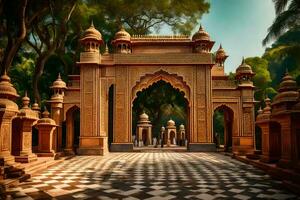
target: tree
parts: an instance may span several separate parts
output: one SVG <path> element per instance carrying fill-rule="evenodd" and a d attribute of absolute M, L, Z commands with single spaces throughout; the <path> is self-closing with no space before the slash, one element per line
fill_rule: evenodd
<path fill-rule="evenodd" d="M 276 92 L 271 86 L 271 82 L 272 82 L 269 70 L 268 69 L 268 60 L 258 57 L 250 57 L 245 60 L 247 64 L 249 64 L 252 68 L 252 69 L 255 74 L 254 79 L 253 77 L 253 82 L 256 87 L 254 96 L 257 101 L 263 101 L 266 97 L 267 96 L 273 96 L 277 93 Z"/>
<path fill-rule="evenodd" d="M 300 23 L 300 1 L 298 0 L 273 0 L 273 1 L 275 5 L 276 17 L 272 25 L 269 27 L 267 35 L 263 41 L 263 45 L 265 45 L 273 39 L 277 39 L 278 38 L 282 35 L 288 30 L 295 29 L 293 28 L 299 27 Z"/>
<path fill-rule="evenodd" d="M 29 29 L 30 29 L 34 20 L 38 17 L 44 14 L 46 10 L 45 4 L 41 1 L 35 0 L 24 0 L 16 1 L 2 0 L 0 3 L 0 35 L 1 39 L 0 43 L 0 47 L 2 54 L 0 62 L 1 68 L 1 74 L 3 73 L 4 69 L 8 70 L 12 63 L 15 56 L 20 48 L 26 37 Z"/>
<path fill-rule="evenodd" d="M 293 29 L 288 31 L 277 39 L 270 48 L 267 48 L 262 58 L 268 60 L 269 65 L 268 69 L 269 69 L 272 80 L 272 87 L 277 88 L 281 81 L 281 79 L 287 69 L 292 74 L 299 84 L 300 86 L 300 45 L 294 45 L 296 44 L 300 44 L 300 26 L 299 28 Z"/>
<path fill-rule="evenodd" d="M 172 28 L 172 31 L 183 34 L 190 34 L 198 20 L 201 18 L 202 14 L 208 12 L 209 8 L 209 3 L 204 0 L 187 0 L 183 1 L 173 0 L 153 0 L 149 1 L 137 0 L 89 0 L 89 4 L 96 5 L 100 11 L 94 17 L 96 24 L 102 24 L 101 30 L 106 34 L 112 30 L 117 30 L 122 25 L 126 26 L 131 34 L 146 34 L 155 31 L 159 31 L 163 24 Z"/>
<path fill-rule="evenodd" d="M 64 44 L 67 36 L 68 30 L 67 26 L 76 5 L 76 0 L 68 1 L 53 0 L 48 2 L 48 7 L 49 11 L 47 15 L 41 16 L 36 19 L 31 31 L 28 35 L 26 39 L 27 44 L 34 49 L 37 55 L 35 66 L 35 70 L 33 76 L 33 87 L 34 97 L 40 105 L 41 99 L 39 90 L 38 86 L 40 77 L 41 77 L 44 71 L 44 67 L 48 59 L 56 52 L 58 52 L 58 54 L 63 60 L 64 50 Z"/>

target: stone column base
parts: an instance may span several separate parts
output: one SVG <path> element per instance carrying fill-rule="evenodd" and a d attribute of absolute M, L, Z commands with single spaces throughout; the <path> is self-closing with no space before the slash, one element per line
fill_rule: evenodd
<path fill-rule="evenodd" d="M 280 159 L 278 163 L 276 163 L 277 166 L 281 168 L 293 168 L 293 164 L 291 160 L 283 159 L 284 158 Z"/>
<path fill-rule="evenodd" d="M 110 151 L 113 152 L 132 152 L 133 150 L 133 143 L 112 143 L 110 147 Z"/>
<path fill-rule="evenodd" d="M 15 161 L 18 162 L 23 163 L 27 163 L 32 162 L 37 160 L 37 155 L 35 154 L 31 154 L 27 155 L 15 156 Z"/>
<path fill-rule="evenodd" d="M 274 163 L 278 161 L 279 159 L 279 158 L 263 155 L 261 155 L 260 162 L 269 163 Z"/>
<path fill-rule="evenodd" d="M 12 165 L 15 163 L 15 157 L 11 155 L 9 151 L 5 151 L 7 152 L 1 152 L 0 155 L 0 165 L 5 165 L 3 164 Z"/>
<path fill-rule="evenodd" d="M 73 149 L 69 148 L 70 149 L 64 149 L 63 151 L 65 155 L 70 156 L 75 155 L 75 153 Z"/>
<path fill-rule="evenodd" d="M 77 148 L 77 153 L 80 155 L 104 155 L 109 152 L 108 151 L 107 137 L 101 136 L 81 136 L 80 139 L 80 144 L 78 150 Z"/>
<path fill-rule="evenodd" d="M 187 149 L 189 150 L 187 151 L 194 152 L 214 152 L 216 151 L 216 147 L 215 143 L 189 143 Z"/>

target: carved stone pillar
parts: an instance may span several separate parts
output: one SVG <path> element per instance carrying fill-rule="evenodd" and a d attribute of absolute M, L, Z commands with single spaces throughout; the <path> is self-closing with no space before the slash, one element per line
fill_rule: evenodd
<path fill-rule="evenodd" d="M 10 82 L 10 78 L 6 75 L 6 72 L 1 76 L 0 81 L 0 166 L 7 165 L 13 165 L 14 163 L 14 158 L 11 154 L 11 150 L 12 130 L 12 118 L 15 117 L 18 112 L 18 108 L 17 103 L 13 102 L 18 96 L 13 86 Z"/>
<path fill-rule="evenodd" d="M 103 44 L 101 33 L 92 25 L 85 32 L 82 39 L 80 41 L 84 48 L 84 52 L 80 53 L 80 62 L 78 63 L 80 67 L 80 138 L 80 142 L 78 150 L 78 154 L 87 155 L 103 155 L 108 152 L 108 148 L 107 133 L 104 126 L 106 122 L 103 116 L 105 112 L 105 102 L 107 99 L 107 93 L 105 90 L 106 85 L 102 79 L 103 73 L 99 64 L 101 63 L 101 55 L 98 48 Z"/>
<path fill-rule="evenodd" d="M 254 135 L 255 130 L 254 102 L 255 104 L 254 97 L 254 88 L 252 78 L 255 74 L 253 72 L 251 66 L 246 64 L 244 57 L 241 64 L 236 70 L 236 79 L 238 83 L 238 88 L 240 91 L 240 96 L 241 106 L 239 110 L 241 111 L 241 128 L 237 136 L 233 136 L 233 144 L 232 148 L 233 153 L 238 154 L 252 154 L 254 151 Z"/>
<path fill-rule="evenodd" d="M 42 113 L 43 116 L 44 117 L 38 120 L 36 125 L 35 126 L 38 130 L 39 134 L 39 138 L 38 151 L 37 155 L 43 157 L 54 157 L 55 155 L 55 143 L 53 135 L 56 128 L 56 124 L 54 120 L 50 118 L 49 117 L 50 113 L 46 110 Z"/>
<path fill-rule="evenodd" d="M 22 99 L 23 103 L 23 107 L 20 111 L 17 117 L 13 121 L 13 131 L 12 152 L 15 157 L 15 161 L 18 162 L 26 163 L 31 162 L 37 160 L 37 155 L 32 153 L 32 126 L 35 121 L 38 120 L 38 113 L 30 109 L 28 105 L 29 105 L 30 100 L 27 96 L 27 92 L 24 97 Z"/>
<path fill-rule="evenodd" d="M 201 65 L 195 67 L 195 75 L 193 96 L 194 100 L 190 110 L 192 119 L 191 120 L 191 127 L 188 147 L 187 147 L 189 151 L 215 151 L 217 146 L 213 143 L 212 130 L 212 87 L 211 69 L 212 65 Z"/>
<path fill-rule="evenodd" d="M 272 105 L 272 119 L 280 124 L 277 129 L 280 129 L 281 157 L 277 165 L 283 168 L 293 168 L 298 161 L 298 158 L 296 158 L 296 133 L 295 126 L 293 118 L 293 114 L 296 110 L 293 109 L 293 105 L 297 104 L 299 98 L 299 94 L 297 90 L 298 89 L 296 81 L 286 72 L 285 76 L 283 77 L 278 90 L 278 94 L 274 98 Z"/>
<path fill-rule="evenodd" d="M 63 96 L 59 94 L 54 94 L 51 98 L 51 99 L 52 100 L 48 101 L 51 105 L 51 117 L 55 122 L 57 126 L 56 129 L 53 134 L 53 140 L 55 141 L 53 145 L 54 145 L 54 148 L 55 152 L 61 152 L 62 150 L 62 117 L 63 100 Z"/>

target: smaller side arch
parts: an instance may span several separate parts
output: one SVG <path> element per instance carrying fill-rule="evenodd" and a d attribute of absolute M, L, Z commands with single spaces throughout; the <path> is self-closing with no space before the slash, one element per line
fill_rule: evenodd
<path fill-rule="evenodd" d="M 224 144 L 224 151 L 232 151 L 232 147 L 234 122 L 234 110 L 227 106 L 228 105 L 220 104 L 222 105 L 214 106 L 213 125 L 214 123 L 213 137 L 217 147 L 222 147 Z M 217 122 L 214 120 L 223 120 L 223 122 L 217 121 Z M 214 130 L 218 128 L 221 130 Z M 222 123 L 222 125 L 221 125 L 217 123 Z M 218 114 L 217 110 L 218 111 L 220 112 Z"/>
<path fill-rule="evenodd" d="M 79 142 L 80 130 L 80 119 L 76 119 L 80 117 L 80 108 L 76 105 L 71 106 L 66 112 L 65 124 L 66 128 L 66 143 L 65 152 L 68 154 L 74 154 L 76 149 L 75 149 Z"/>

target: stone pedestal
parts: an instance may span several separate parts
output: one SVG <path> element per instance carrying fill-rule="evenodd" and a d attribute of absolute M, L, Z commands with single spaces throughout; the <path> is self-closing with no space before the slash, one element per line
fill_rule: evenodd
<path fill-rule="evenodd" d="M 23 103 L 23 107 L 20 111 L 17 117 L 13 121 L 13 130 L 12 137 L 13 135 L 12 148 L 12 153 L 15 157 L 15 161 L 18 162 L 26 163 L 31 162 L 37 160 L 37 155 L 32 153 L 32 126 L 35 121 L 38 120 L 38 113 L 30 109 L 28 105 L 29 105 L 30 100 L 27 96 L 27 94 L 25 94 L 25 95 L 22 99 Z"/>
<path fill-rule="evenodd" d="M 54 157 L 56 153 L 55 152 L 54 147 L 55 149 L 55 138 L 53 137 L 55 129 L 56 129 L 56 124 L 54 120 L 50 118 L 49 117 L 49 113 L 46 109 L 43 113 L 43 118 L 37 121 L 37 123 L 35 126 L 38 130 L 39 134 L 39 138 L 38 151 L 37 155 L 41 157 Z"/>
<path fill-rule="evenodd" d="M 13 117 L 15 117 L 18 112 L 18 107 L 16 103 L 14 101 L 18 96 L 13 86 L 10 82 L 10 78 L 6 75 L 6 72 L 1 76 L 0 81 L 0 166 L 8 165 L 12 165 L 16 162 L 14 162 L 14 158 L 11 154 L 12 126 L 12 121 Z M 0 170 L 0 175 L 2 174 Z"/>
<path fill-rule="evenodd" d="M 16 114 L 18 112 L 18 108 L 16 104 L 13 102 L 9 100 L 5 99 L 0 99 L 0 165 L 12 165 L 15 163 L 15 159 L 11 154 L 11 143 L 12 137 L 11 139 L 12 134 L 11 129 L 12 131 L 12 119 Z"/>
<path fill-rule="evenodd" d="M 13 133 L 13 137 L 15 141 L 12 142 L 13 146 L 12 147 L 12 152 L 15 157 L 15 162 L 28 163 L 37 160 L 37 158 L 36 154 L 32 153 L 32 128 L 33 122 L 38 119 L 22 118 L 18 118 L 13 121 L 13 127 L 18 126 L 18 130 L 15 130 L 15 128 L 13 128 L 14 132 Z"/>

